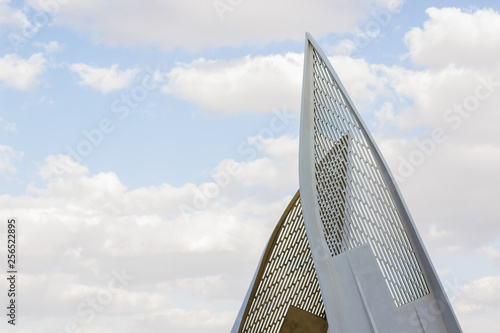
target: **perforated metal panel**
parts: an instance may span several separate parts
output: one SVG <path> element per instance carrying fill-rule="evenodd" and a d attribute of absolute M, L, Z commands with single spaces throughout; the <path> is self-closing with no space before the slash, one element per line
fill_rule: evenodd
<path fill-rule="evenodd" d="M 315 170 L 316 186 L 323 230 L 330 253 L 334 256 L 363 244 L 369 244 L 374 254 L 396 304 L 401 306 L 430 293 L 425 278 L 388 188 L 381 174 L 361 126 L 352 112 L 352 108 L 319 54 L 314 49 L 313 54 L 314 130 Z"/>
<path fill-rule="evenodd" d="M 270 333 L 276 333 L 280 330 L 290 305 L 306 311 L 322 318 L 326 318 L 324 306 L 309 244 L 306 234 L 302 213 L 299 191 L 295 196 L 280 220 L 269 242 L 258 271 L 240 328 L 237 332 Z"/>
<path fill-rule="evenodd" d="M 288 317 L 284 326 L 287 310 L 296 307 L 327 320 L 329 332 L 359 333 L 364 332 L 411 333 L 424 332 L 441 333 L 462 331 L 390 171 L 338 77 L 319 46 L 307 33 L 302 100 L 299 166 L 301 201 L 298 192 L 280 220 L 269 242 L 231 332 L 269 332 L 278 333 L 281 327 L 285 332 L 299 317 Z M 440 308 L 431 321 L 425 320 L 425 314 L 438 303 Z M 413 306 L 401 306 L 410 302 Z M 312 254 L 309 243 L 314 250 Z"/>

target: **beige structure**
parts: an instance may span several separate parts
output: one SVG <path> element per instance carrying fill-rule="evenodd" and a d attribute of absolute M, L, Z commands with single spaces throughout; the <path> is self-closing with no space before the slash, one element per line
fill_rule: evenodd
<path fill-rule="evenodd" d="M 287 332 L 301 332 L 299 328 L 295 331 L 293 327 L 295 320 L 291 320 L 280 330 L 290 309 L 297 309 L 298 311 L 292 310 L 291 317 L 302 311 L 325 322 L 326 316 L 318 281 L 305 229 L 299 191 L 297 191 L 278 223 L 263 254 L 258 268 L 240 313 L 241 320 L 237 321 L 232 332 L 263 332 L 270 333 Z M 315 320 L 310 320 L 308 326 L 314 325 Z M 301 314 L 302 319 L 308 317 Z"/>

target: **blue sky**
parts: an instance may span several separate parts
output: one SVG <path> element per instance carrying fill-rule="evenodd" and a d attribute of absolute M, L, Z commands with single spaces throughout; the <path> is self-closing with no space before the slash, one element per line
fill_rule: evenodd
<path fill-rule="evenodd" d="M 67 323 L 75 323 L 80 332 L 165 332 L 226 332 L 230 329 L 270 232 L 298 187 L 298 136 L 302 63 L 305 31 L 312 33 L 330 59 L 390 165 L 434 263 L 448 290 L 464 332 L 497 332 L 500 309 L 500 227 L 498 210 L 500 154 L 500 84 L 500 9 L 495 1 L 410 1 L 396 0 L 230 1 L 39 0 L 17 1 L 0 0 L 0 218 L 16 217 L 20 221 L 21 289 L 20 322 L 14 332 L 64 331 Z M 112 293 L 111 301 L 94 310 L 87 300 L 109 294 L 108 282 L 115 278 L 116 269 L 135 277 Z"/>

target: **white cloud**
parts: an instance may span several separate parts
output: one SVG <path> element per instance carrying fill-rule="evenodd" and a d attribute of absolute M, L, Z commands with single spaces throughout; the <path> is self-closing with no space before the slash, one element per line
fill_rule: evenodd
<path fill-rule="evenodd" d="M 466 132 L 447 132 L 447 140 L 443 143 L 432 142 L 428 133 L 401 140 L 379 140 L 382 151 L 396 177 L 401 176 L 400 186 L 404 197 L 428 247 L 433 251 L 438 249 L 450 252 L 467 251 L 483 247 L 496 239 L 500 234 L 495 200 L 500 196 L 496 173 L 500 165 L 500 149 L 488 143 L 469 143 L 462 141 L 470 135 Z"/>
<path fill-rule="evenodd" d="M 385 102 L 382 106 L 380 110 L 376 111 L 374 115 L 382 123 L 384 123 L 392 121 L 395 119 L 394 109 L 394 105 L 393 104 L 389 102 Z"/>
<path fill-rule="evenodd" d="M 216 276 L 207 276 L 192 278 L 179 279 L 175 281 L 176 287 L 181 289 L 185 289 L 189 291 L 194 294 L 199 294 L 216 296 L 220 296 L 222 292 L 225 288 L 227 281 L 224 280 L 221 274 Z"/>
<path fill-rule="evenodd" d="M 274 40 L 302 39 L 305 31 L 309 31 L 319 38 L 331 32 L 346 32 L 368 17 L 374 9 L 396 8 L 401 5 L 402 1 L 361 0 L 357 2 L 340 0 L 313 0 L 306 3 L 298 0 L 279 0 L 270 2 L 265 0 L 243 1 L 205 1 L 201 2 L 196 0 L 151 2 L 147 7 L 133 0 L 92 0 L 83 2 L 79 1 L 71 1 L 54 9 L 54 19 L 56 23 L 67 25 L 76 30 L 85 32 L 98 41 L 114 45 L 122 44 L 139 46 L 149 44 L 154 44 L 170 49 L 177 47 L 199 50 L 206 47 L 235 46 L 248 42 L 264 45 Z M 31 1 L 35 8 L 41 9 L 39 5 L 42 1 Z M 216 5 L 221 3 L 225 9 L 217 10 Z"/>
<path fill-rule="evenodd" d="M 123 89 L 129 86 L 132 82 L 135 76 L 139 73 L 139 69 L 135 68 L 124 70 L 123 71 L 118 69 L 118 64 L 114 64 L 110 68 L 98 67 L 80 63 L 70 65 L 70 69 L 79 75 L 80 79 L 78 84 L 90 87 L 105 94 L 115 90 Z"/>
<path fill-rule="evenodd" d="M 486 313 L 472 313 L 468 315 L 459 315 L 460 324 L 464 332 L 481 332 L 496 333 L 500 324 L 498 312 L 494 311 L 490 311 Z"/>
<path fill-rule="evenodd" d="M 359 110 L 363 113 L 373 111 L 370 109 L 377 100 L 385 100 L 392 97 L 389 88 L 389 80 L 383 72 L 385 66 L 370 64 L 365 60 L 346 56 L 337 56 L 329 58 L 340 79 Z"/>
<path fill-rule="evenodd" d="M 4 127 L 5 130 L 12 132 L 16 132 L 17 128 L 16 123 L 12 122 L 7 122 Z"/>
<path fill-rule="evenodd" d="M 241 161 L 225 160 L 214 168 L 214 174 L 219 175 L 200 185 L 190 184 L 178 187 L 166 184 L 129 190 L 112 171 L 92 175 L 86 167 L 75 162 L 65 155 L 49 156 L 39 168 L 40 186 L 30 185 L 26 195 L 14 196 L 0 195 L 0 214 L 7 216 L 16 216 L 23 225 L 23 241 L 30 244 L 23 253 L 24 265 L 30 268 L 23 281 L 26 297 L 21 299 L 26 317 L 61 322 L 65 318 L 81 323 L 81 318 L 76 310 L 80 304 L 97 295 L 103 295 L 113 268 L 124 267 L 128 274 L 136 277 L 96 316 L 96 326 L 100 318 L 108 320 L 114 316 L 122 317 L 132 313 L 137 315 L 126 319 L 128 328 L 151 324 L 151 331 L 166 330 L 187 333 L 202 330 L 206 332 L 227 331 L 231 326 L 259 256 L 274 226 L 297 187 L 297 153 L 298 139 L 285 136 L 272 139 L 260 140 L 254 156 L 240 155 Z M 222 172 L 235 171 L 219 186 L 215 185 Z M 195 208 L 194 200 L 199 195 L 205 196 L 206 204 Z M 192 308 L 195 303 L 206 309 L 217 306 L 217 310 L 200 312 Z M 82 330 L 90 330 L 92 326 L 82 323 Z M 217 195 L 207 195 L 213 188 L 217 189 Z M 48 241 L 43 235 L 58 235 Z M 194 208 L 183 212 L 182 207 L 189 206 Z"/>
<path fill-rule="evenodd" d="M 179 308 L 174 308 L 167 310 L 156 312 L 146 319 L 141 320 L 132 328 L 136 331 L 145 330 L 149 332 L 162 332 L 167 331 L 172 332 L 183 333 L 201 331 L 209 333 L 215 333 L 225 331 L 229 331 L 236 316 L 236 311 L 227 311 L 221 312 L 207 309 L 205 310 L 190 310 Z"/>
<path fill-rule="evenodd" d="M 16 132 L 17 128 L 17 127 L 16 123 L 12 122 L 6 122 L 3 127 L 4 127 L 5 130 L 11 132 Z M 2 117 L 0 117 L 0 123 L 4 121 Z"/>
<path fill-rule="evenodd" d="M 32 26 L 25 14 L 21 10 L 14 8 L 9 5 L 12 2 L 9 0 L 0 0 L 0 34 L 2 34 L 6 31 L 13 31 L 26 29 Z"/>
<path fill-rule="evenodd" d="M 457 8 L 430 8 L 426 11 L 430 18 L 424 24 L 423 28 L 414 28 L 406 35 L 405 39 L 410 51 L 409 55 L 414 63 L 434 68 L 446 67 L 451 63 L 461 66 L 480 68 L 494 64 L 498 64 L 500 57 L 500 36 L 498 32 L 500 28 L 500 14 L 492 9 L 481 9 L 473 11 L 467 11 Z"/>
<path fill-rule="evenodd" d="M 500 267 L 500 251 L 497 250 L 490 246 L 486 246 L 488 247 L 483 247 L 481 250 L 482 253 L 485 254 L 488 259 L 489 260 L 496 265 L 499 265 Z"/>
<path fill-rule="evenodd" d="M 80 283 L 66 283 L 65 288 L 61 288 L 59 292 L 52 296 L 58 298 L 60 302 L 67 303 L 73 300 L 84 300 L 101 295 L 107 295 L 111 300 L 109 305 L 105 311 L 109 314 L 119 314 L 123 315 L 154 311 L 169 305 L 167 297 L 158 293 L 154 293 L 126 290 L 128 289 L 119 286 L 119 281 L 116 281 L 112 289 L 105 283 L 101 286 L 91 286 Z M 111 273 L 107 282 L 112 279 L 113 275 Z M 134 279 L 138 278 L 134 276 Z"/>
<path fill-rule="evenodd" d="M 72 159 L 65 155 L 60 155 L 56 156 L 50 156 L 45 159 L 45 164 L 39 168 L 39 175 L 45 180 L 56 179 L 60 177 L 74 177 L 84 175 L 88 172 L 88 168 L 78 164 Z"/>
<path fill-rule="evenodd" d="M 6 87 L 11 87 L 20 90 L 25 90 L 36 86 L 39 82 L 39 77 L 45 70 L 45 59 L 41 53 L 35 53 L 29 59 L 24 59 L 15 54 L 8 54 L 0 58 L 0 82 Z"/>
<path fill-rule="evenodd" d="M 60 51 L 64 49 L 65 45 L 60 43 L 56 41 L 52 41 L 48 43 L 36 42 L 33 44 L 36 46 L 44 49 L 46 53 L 55 53 Z"/>
<path fill-rule="evenodd" d="M 244 112 L 270 112 L 277 109 L 285 108 L 297 111 L 300 109 L 303 63 L 303 54 L 293 53 L 288 53 L 284 55 L 274 55 L 250 57 L 228 60 L 207 60 L 202 58 L 187 64 L 179 64 L 167 74 L 168 83 L 162 87 L 162 91 L 182 99 L 195 103 L 206 113 L 233 114 Z M 391 94 L 388 90 L 388 78 L 378 73 L 385 67 L 368 64 L 364 59 L 356 59 L 346 56 L 337 56 L 330 59 L 353 99 L 363 106 L 362 110 L 367 110 L 367 106 L 376 100 Z"/>
<path fill-rule="evenodd" d="M 500 309 L 500 276 L 488 276 L 468 283 L 462 288 L 456 305 L 457 311 L 466 314 L 468 314 L 484 312 L 490 309 Z"/>
<path fill-rule="evenodd" d="M 16 151 L 11 147 L 3 145 L 0 145 L 0 175 L 4 176 L 13 173 L 17 173 L 17 169 L 12 162 L 16 161 L 21 160 L 24 154 L 20 151 Z"/>
<path fill-rule="evenodd" d="M 352 40 L 348 39 L 343 39 L 336 44 L 328 48 L 329 53 L 333 54 L 337 56 L 340 55 L 340 56 L 349 55 L 358 48 L 357 47 L 356 43 Z"/>
<path fill-rule="evenodd" d="M 295 53 L 290 53 L 283 55 L 276 55 L 252 57 L 248 56 L 243 58 L 227 61 L 198 59 L 189 64 L 179 65 L 170 71 L 167 75 L 169 83 L 163 87 L 162 91 L 197 104 L 206 112 L 229 114 L 244 112 L 270 112 L 274 109 L 290 108 L 298 110 L 300 106 L 300 93 L 303 56 Z"/>

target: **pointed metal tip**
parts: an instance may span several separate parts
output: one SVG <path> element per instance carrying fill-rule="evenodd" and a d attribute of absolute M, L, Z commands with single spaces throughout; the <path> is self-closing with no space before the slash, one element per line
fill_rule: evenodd
<path fill-rule="evenodd" d="M 305 34 L 305 36 L 306 40 L 311 41 L 309 40 L 314 40 L 314 39 L 310 33 L 306 31 Z"/>
<path fill-rule="evenodd" d="M 306 32 L 306 42 L 308 42 L 316 49 L 320 49 L 319 44 L 317 42 L 309 32 Z"/>

